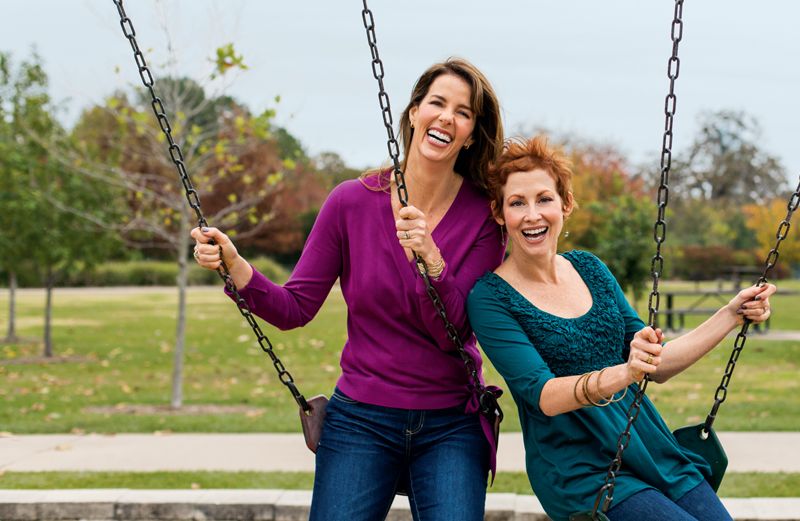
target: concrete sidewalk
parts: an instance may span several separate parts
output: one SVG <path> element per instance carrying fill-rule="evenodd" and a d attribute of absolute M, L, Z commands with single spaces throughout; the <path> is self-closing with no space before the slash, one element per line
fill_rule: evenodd
<path fill-rule="evenodd" d="M 313 471 L 314 459 L 299 434 L 133 434 L 108 435 L 25 435 L 0 437 L 0 471 L 184 471 L 188 470 L 253 471 Z M 206 520 L 299 521 L 308 519 L 311 491 L 293 490 L 5 490 L 0 489 L 0 519 L 5 521 L 76 520 L 131 521 L 150 520 L 189 521 Z M 800 433 L 719 433 L 731 461 L 729 470 L 735 472 L 800 472 Z M 724 498 L 724 503 L 736 521 L 800 521 L 800 498 Z M 535 496 L 491 493 L 487 496 L 485 519 L 493 521 L 544 521 L 548 520 Z M 520 433 L 503 433 L 497 462 L 500 471 L 524 471 L 524 452 Z M 407 497 L 397 497 L 387 521 L 411 521 Z"/>
<path fill-rule="evenodd" d="M 306 447 L 300 434 L 156 434 L 80 435 L 57 434 L 53 435 L 20 435 L 0 438 L 0 470 L 7 471 L 178 471 L 201 470 L 241 471 L 314 471 L 314 456 Z M 724 432 L 718 434 L 728 454 L 730 472 L 800 472 L 800 432 Z M 525 471 L 524 451 L 521 433 L 502 433 L 498 456 L 498 471 Z"/>

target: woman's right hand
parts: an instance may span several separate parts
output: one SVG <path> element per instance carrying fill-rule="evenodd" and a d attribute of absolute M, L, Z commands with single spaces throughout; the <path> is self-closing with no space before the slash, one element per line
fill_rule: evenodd
<path fill-rule="evenodd" d="M 663 337 L 663 332 L 659 329 L 654 329 L 651 327 L 647 326 L 636 333 L 630 345 L 630 351 L 627 366 L 632 383 L 641 381 L 646 374 L 650 374 L 655 373 L 661 361 L 661 357 Z"/>
<path fill-rule="evenodd" d="M 217 270 L 223 260 L 230 271 L 236 263 L 242 260 L 238 253 L 236 248 L 228 236 L 216 228 L 210 227 L 201 228 L 197 227 L 191 231 L 191 236 L 195 239 L 196 243 L 194 247 L 194 256 L 198 264 L 202 267 L 211 270 Z M 210 244 L 213 239 L 214 244 Z"/>

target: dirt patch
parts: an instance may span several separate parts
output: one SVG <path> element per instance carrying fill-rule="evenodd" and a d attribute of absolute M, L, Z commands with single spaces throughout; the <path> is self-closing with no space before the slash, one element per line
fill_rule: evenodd
<path fill-rule="evenodd" d="M 222 414 L 242 414 L 250 416 L 259 416 L 264 413 L 264 409 L 256 407 L 241 405 L 226 405 L 204 404 L 185 405 L 178 409 L 174 409 L 167 405 L 149 405 L 120 404 L 113 406 L 100 406 L 83 408 L 82 412 L 93 414 L 114 414 L 137 415 L 155 415 L 180 416 Z"/>

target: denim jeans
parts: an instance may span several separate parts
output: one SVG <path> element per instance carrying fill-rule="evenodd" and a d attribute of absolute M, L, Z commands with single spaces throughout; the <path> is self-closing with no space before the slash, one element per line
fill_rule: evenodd
<path fill-rule="evenodd" d="M 328 404 L 321 439 L 316 455 L 316 468 L 310 521 L 375 521 L 385 519 L 399 485 L 407 491 L 412 515 L 416 521 L 483 521 L 488 469 L 488 444 L 482 432 L 477 415 L 465 415 L 462 408 L 435 410 L 407 410 L 370 405 L 352 400 L 337 389 Z"/>
<path fill-rule="evenodd" d="M 707 482 L 704 481 L 687 493 L 676 502 L 672 501 L 655 489 L 647 489 L 637 493 L 610 509 L 607 514 L 610 521 L 732 521 L 731 517 L 713 490 Z"/>

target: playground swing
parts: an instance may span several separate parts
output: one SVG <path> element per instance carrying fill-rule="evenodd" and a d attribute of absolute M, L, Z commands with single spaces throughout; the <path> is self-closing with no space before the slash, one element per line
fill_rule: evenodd
<path fill-rule="evenodd" d="M 279 380 L 288 388 L 299 408 L 302 429 L 307 447 L 314 453 L 318 446 L 328 398 L 321 394 L 307 400 L 300 392 L 291 375 L 275 352 L 271 342 L 261 329 L 244 299 L 240 295 L 223 260 L 217 271 L 227 288 L 234 297 L 239 310 L 251 327 L 261 348 L 270 358 L 278 374 Z M 482 384 L 473 360 L 466 351 L 455 327 L 448 319 L 443 302 L 429 280 L 427 265 L 420 255 L 414 251 L 418 272 L 424 281 L 427 293 L 445 326 L 448 338 L 453 342 L 465 366 L 473 396 L 470 405 L 478 412 L 490 431 L 496 446 L 499 439 L 499 426 L 504 416 L 497 401 L 502 392 L 499 388 Z M 151 96 L 151 106 L 169 146 L 168 151 L 179 175 L 188 202 L 196 215 L 199 227 L 208 227 L 207 222 L 202 212 L 198 194 L 188 174 L 181 149 L 172 136 L 171 127 L 162 101 L 157 95 L 154 88 L 154 79 L 136 39 L 136 33 L 132 22 L 125 12 L 122 0 L 112 0 L 117 9 L 123 33 L 130 43 L 141 80 Z M 393 165 L 393 173 L 402 207 L 408 206 L 408 196 L 404 176 L 399 163 L 399 145 L 394 135 L 389 99 L 383 85 L 384 68 L 377 49 L 373 14 L 364 0 L 362 16 L 372 57 L 372 70 L 379 87 L 379 99 L 389 140 L 388 146 Z"/>
<path fill-rule="evenodd" d="M 665 128 L 662 141 L 660 183 L 657 193 L 657 218 L 653 228 L 656 252 L 651 261 L 652 288 L 648 301 L 648 324 L 656 328 L 660 301 L 658 287 L 663 267 L 662 245 L 666 237 L 666 210 L 668 202 L 673 133 L 672 128 L 676 105 L 674 86 L 679 73 L 678 49 L 683 29 L 682 12 L 683 0 L 675 0 L 674 15 L 671 28 L 672 54 L 668 62 L 669 92 L 665 100 Z M 717 491 L 727 466 L 727 456 L 713 429 L 713 424 L 720 406 L 725 400 L 733 370 L 746 341 L 750 320 L 745 320 L 737 337 L 722 380 L 715 393 L 715 401 L 705 422 L 675 430 L 674 435 L 680 444 L 704 458 L 711 467 L 710 485 Z M 316 451 L 327 400 L 322 394 L 306 400 L 297 388 L 292 377 L 275 353 L 271 343 L 261 330 L 243 298 L 239 294 L 223 262 L 218 271 L 227 288 L 234 296 L 240 311 L 252 328 L 262 350 L 270 357 L 281 381 L 289 390 L 299 407 L 302 426 L 307 446 L 312 452 Z M 117 8 L 123 33 L 130 43 L 142 82 L 151 95 L 151 107 L 169 144 L 168 151 L 181 179 L 189 205 L 195 211 L 199 226 L 208 226 L 201 210 L 199 198 L 186 169 L 181 149 L 174 141 L 162 101 L 155 93 L 154 80 L 136 40 L 134 28 L 122 5 L 122 0 L 112 0 Z M 449 322 L 442 302 L 429 280 L 427 267 L 423 259 L 415 252 L 418 270 L 426 285 L 426 290 L 447 330 L 449 339 L 454 343 L 464 363 L 476 396 L 478 410 L 491 426 L 496 442 L 503 414 L 497 402 L 501 391 L 481 383 L 473 362 L 466 352 L 454 326 Z M 372 70 L 379 87 L 378 97 L 388 137 L 387 145 L 392 162 L 393 174 L 401 206 L 408 205 L 408 194 L 399 161 L 399 146 L 394 134 L 389 98 L 383 86 L 384 68 L 377 49 L 373 14 L 364 0 L 362 16 L 372 57 Z M 571 521 L 607 520 L 605 513 L 612 502 L 616 475 L 621 467 L 623 454 L 631 438 L 631 429 L 637 417 L 649 380 L 646 375 L 639 385 L 634 398 L 626 413 L 628 421 L 617 442 L 617 450 L 598 494 L 592 511 L 577 513 L 570 516 Z M 792 216 L 800 204 L 800 183 L 787 204 L 787 215 L 779 225 L 774 246 L 767 256 L 762 274 L 756 284 L 763 285 L 778 259 L 780 243 L 787 237 Z"/>
<path fill-rule="evenodd" d="M 665 216 L 669 193 L 668 180 L 671 163 L 672 127 L 676 103 L 674 85 L 679 73 L 678 47 L 682 37 L 683 25 L 682 16 L 683 0 L 676 0 L 671 30 L 673 50 L 668 63 L 669 92 L 665 101 L 665 112 L 666 120 L 662 143 L 660 183 L 657 194 L 658 215 L 654 227 L 654 237 L 656 244 L 656 252 L 651 262 L 652 289 L 648 302 L 648 324 L 656 329 L 660 299 L 658 291 L 659 278 L 663 270 L 663 258 L 661 254 L 661 246 L 666 237 L 666 225 Z M 705 422 L 680 428 L 672 433 L 681 446 L 703 458 L 710 465 L 711 473 L 708 480 L 713 489 L 717 492 L 726 471 L 728 460 L 722 444 L 713 429 L 713 424 L 720 406 L 727 396 L 727 389 L 738 358 L 745 344 L 750 323 L 746 318 L 737 336 L 724 374 L 715 394 L 715 401 Z M 592 510 L 571 515 L 569 521 L 608 521 L 606 513 L 612 501 L 616 475 L 622 464 L 622 456 L 631 438 L 631 429 L 638 416 L 649 379 L 647 374 L 639 384 L 633 401 L 626 412 L 628 421 L 617 441 L 617 451 L 609 466 L 604 482 L 599 490 Z M 790 228 L 791 217 L 800 204 L 800 182 L 787 203 L 787 216 L 780 222 L 776 235 L 776 243 L 767 256 L 762 274 L 756 283 L 759 287 L 767 283 L 767 277 L 778 260 L 780 244 L 786 237 Z"/>

